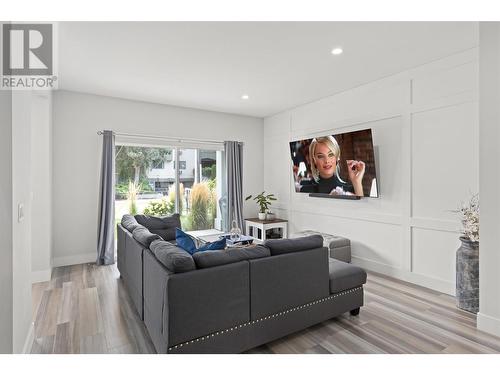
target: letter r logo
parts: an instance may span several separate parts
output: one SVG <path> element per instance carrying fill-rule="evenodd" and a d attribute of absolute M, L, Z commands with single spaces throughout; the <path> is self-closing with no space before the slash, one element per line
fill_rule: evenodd
<path fill-rule="evenodd" d="M 52 24 L 3 24 L 3 49 L 3 75 L 53 75 L 53 47 Z"/>

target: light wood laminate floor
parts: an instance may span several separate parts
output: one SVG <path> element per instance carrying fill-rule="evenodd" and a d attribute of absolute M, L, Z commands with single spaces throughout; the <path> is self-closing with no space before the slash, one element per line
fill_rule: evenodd
<path fill-rule="evenodd" d="M 249 351 L 249 353 L 448 353 L 500 353 L 500 338 L 477 331 L 475 315 L 457 309 L 453 297 L 374 273 L 369 273 L 365 291 L 365 303 L 359 316 L 343 315 Z M 33 319 L 35 323 L 35 338 L 31 353 L 155 353 L 154 348 L 143 323 L 136 312 L 115 266 L 97 266 L 93 263 L 55 268 L 50 282 L 33 284 Z"/>

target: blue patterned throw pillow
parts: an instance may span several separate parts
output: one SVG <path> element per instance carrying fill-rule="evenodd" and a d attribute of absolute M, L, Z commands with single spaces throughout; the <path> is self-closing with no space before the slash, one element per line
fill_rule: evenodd
<path fill-rule="evenodd" d="M 196 249 L 196 245 L 192 237 L 180 229 L 176 227 L 176 238 L 177 246 L 188 252 L 188 253 L 192 255 L 197 252 L 213 250 L 221 250 L 225 249 L 226 245 L 226 238 L 223 238 L 217 241 L 207 243 L 200 247 Z"/>
<path fill-rule="evenodd" d="M 183 249 L 192 255 L 193 254 L 197 251 L 196 246 L 193 239 L 187 234 L 185 232 L 178 228 L 176 228 L 176 240 L 177 246 Z"/>
<path fill-rule="evenodd" d="M 197 251 L 217 250 L 221 250 L 225 249 L 226 245 L 226 238 L 223 238 L 217 241 L 207 243 L 200 247 Z"/>

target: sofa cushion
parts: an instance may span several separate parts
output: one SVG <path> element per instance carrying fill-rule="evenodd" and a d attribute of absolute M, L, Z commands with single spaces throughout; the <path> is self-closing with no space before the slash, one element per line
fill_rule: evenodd
<path fill-rule="evenodd" d="M 180 216 L 179 214 L 174 214 L 170 216 L 161 217 L 146 215 L 134 215 L 137 222 L 147 228 L 152 233 L 160 235 L 163 239 L 167 241 L 174 240 L 176 237 L 175 233 L 175 229 L 181 227 Z"/>
<path fill-rule="evenodd" d="M 272 239 L 264 241 L 264 245 L 270 249 L 271 255 L 279 255 L 294 252 L 309 250 L 323 247 L 323 239 L 321 235 L 314 235 L 310 236 L 291 239 Z"/>
<path fill-rule="evenodd" d="M 148 229 L 142 226 L 139 226 L 133 230 L 132 234 L 135 240 L 136 240 L 145 247 L 149 249 L 151 242 L 158 239 L 162 239 L 159 235 L 151 233 Z"/>
<path fill-rule="evenodd" d="M 260 245 L 247 247 L 236 247 L 223 250 L 204 251 L 193 253 L 193 258 L 198 268 L 207 268 L 214 267 L 226 264 L 234 263 L 245 260 L 268 257 L 271 255 L 269 249 Z"/>
<path fill-rule="evenodd" d="M 130 232 L 132 233 L 135 228 L 143 226 L 137 222 L 137 221 L 134 216 L 126 214 L 127 215 L 123 215 L 121 222 L 121 225 L 125 228 Z"/>
<path fill-rule="evenodd" d="M 196 266 L 192 256 L 184 250 L 170 243 L 160 239 L 161 240 L 155 240 L 151 243 L 150 248 L 153 253 L 158 260 L 169 270 L 175 273 L 188 272 L 196 269 Z"/>
<path fill-rule="evenodd" d="M 329 259 L 330 294 L 331 294 L 354 288 L 358 286 L 362 285 L 366 283 L 367 275 L 365 271 L 361 268 L 348 263 L 347 263 L 333 259 Z"/>

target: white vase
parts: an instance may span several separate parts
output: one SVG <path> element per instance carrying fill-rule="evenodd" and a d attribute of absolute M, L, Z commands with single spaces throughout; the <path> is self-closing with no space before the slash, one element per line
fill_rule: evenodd
<path fill-rule="evenodd" d="M 258 216 L 259 220 L 266 220 L 266 213 L 260 213 L 259 211 Z"/>

